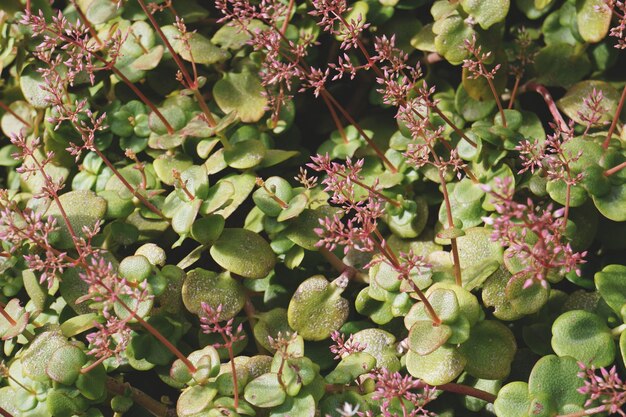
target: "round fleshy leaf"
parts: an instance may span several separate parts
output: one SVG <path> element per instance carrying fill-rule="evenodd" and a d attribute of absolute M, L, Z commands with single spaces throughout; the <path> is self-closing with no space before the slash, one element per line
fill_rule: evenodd
<path fill-rule="evenodd" d="M 460 351 L 467 359 L 467 364 L 465 370 L 471 375 L 477 378 L 493 380 L 506 378 L 511 370 L 511 364 L 517 349 L 517 345 L 513 333 L 504 325 L 497 321 L 485 320 L 472 327 L 470 338 L 460 346 Z"/>
<path fill-rule="evenodd" d="M 257 122 L 264 114 L 267 103 L 267 99 L 263 94 L 263 87 L 257 75 L 249 72 L 241 73 L 226 73 L 223 78 L 216 83 L 213 88 L 213 94 L 216 102 L 222 111 L 226 113 L 235 111 L 242 122 L 251 123 Z"/>
<path fill-rule="evenodd" d="M 467 52 L 463 49 L 465 39 L 471 39 L 473 34 L 475 33 L 471 26 L 466 24 L 461 16 L 458 14 L 452 14 L 434 23 L 432 29 L 435 35 L 434 42 L 435 47 L 438 53 L 445 57 L 448 61 L 454 65 L 460 64 L 463 60 L 467 58 Z"/>
<path fill-rule="evenodd" d="M 361 375 L 370 372 L 376 365 L 376 359 L 368 353 L 364 352 L 355 352 L 344 357 L 333 371 L 326 376 L 326 381 L 331 384 L 348 384 L 352 382 Z"/>
<path fill-rule="evenodd" d="M 576 2 L 577 16 L 577 25 L 579 33 L 586 42 L 595 43 L 604 39 L 608 32 L 612 15 L 610 7 L 602 0 L 579 0 Z"/>
<path fill-rule="evenodd" d="M 264 278 L 273 270 L 276 260 L 276 258 L 269 244 L 262 237 L 255 233 L 245 229 L 225 228 L 219 238 L 210 249 L 211 256 L 220 266 L 233 273 L 248 278 Z"/>
<path fill-rule="evenodd" d="M 492 260 L 502 261 L 503 247 L 498 243 L 491 240 L 492 231 L 482 227 L 475 227 L 465 230 L 465 236 L 459 237 L 457 241 L 460 262 L 462 270 L 478 265 L 484 265 L 485 262 Z"/>
<path fill-rule="evenodd" d="M 118 270 L 119 275 L 129 281 L 138 283 L 148 279 L 152 272 L 152 266 L 148 259 L 141 255 L 133 255 L 125 258 L 121 261 Z"/>
<path fill-rule="evenodd" d="M 523 288 L 526 282 L 530 277 L 525 273 L 518 273 L 510 279 L 506 287 L 506 299 L 516 311 L 522 314 L 532 314 L 538 311 L 545 305 L 548 300 L 550 290 L 535 282 L 527 288 Z"/>
<path fill-rule="evenodd" d="M 554 410 L 553 415 L 567 413 L 566 409 L 573 407 L 582 407 L 585 401 L 586 396 L 578 392 L 578 389 L 584 385 L 584 380 L 578 376 L 580 369 L 575 359 L 571 357 L 558 357 L 554 355 L 549 355 L 541 358 L 535 365 L 532 370 L 528 382 L 530 398 L 540 397 L 547 398 L 553 405 Z"/>
<path fill-rule="evenodd" d="M 5 315 L 0 315 L 0 336 L 2 340 L 9 340 L 20 335 L 29 323 L 30 314 L 26 311 L 24 307 L 20 306 L 20 301 L 16 297 L 7 303 L 4 308 L 4 312 L 10 317 L 11 317 L 14 323 L 12 323 L 3 316 Z"/>
<path fill-rule="evenodd" d="M 52 380 L 65 385 L 73 385 L 80 373 L 81 369 L 87 361 L 87 357 L 81 349 L 72 345 L 67 345 L 61 347 L 54 352 L 49 361 L 46 368 L 46 373 Z"/>
<path fill-rule="evenodd" d="M 525 382 L 517 381 L 505 385 L 498 393 L 497 398 L 494 403 L 494 409 L 498 417 L 528 417 L 528 412 L 531 400 L 528 390 L 528 384 Z"/>
<path fill-rule="evenodd" d="M 419 320 L 414 323 L 409 332 L 408 343 L 409 348 L 420 355 L 427 355 L 446 343 L 452 334 L 452 329 L 445 324 L 435 325 L 430 321 Z"/>
<path fill-rule="evenodd" d="M 246 385 L 244 393 L 244 398 L 251 404 L 257 407 L 266 408 L 275 407 L 282 404 L 286 398 L 286 394 L 278 378 L 278 374 L 274 373 L 266 373 L 252 380 Z"/>
<path fill-rule="evenodd" d="M 614 264 L 605 266 L 601 271 L 596 273 L 594 277 L 596 286 L 600 294 L 606 303 L 619 315 L 622 310 L 624 305 L 626 305 L 626 266 Z"/>
<path fill-rule="evenodd" d="M 81 190 L 67 192 L 59 197 L 60 204 L 62 205 L 73 230 L 78 237 L 84 237 L 83 227 L 93 228 L 97 221 L 103 219 L 105 214 L 107 205 L 106 200 L 91 191 Z M 59 248 L 66 249 L 74 247 L 74 243 L 68 227 L 65 223 L 57 204 L 53 202 L 46 213 L 46 216 L 52 216 L 56 218 L 59 229 L 57 233 L 56 244 Z"/>
<path fill-rule="evenodd" d="M 208 215 L 210 216 L 197 219 L 193 224 L 191 230 L 191 235 L 195 240 L 204 245 L 211 244 L 217 240 L 223 231 L 225 223 L 225 219 L 219 215 Z"/>
<path fill-rule="evenodd" d="M 173 186 L 176 181 L 173 174 L 174 171 L 182 172 L 184 171 L 193 165 L 193 161 L 186 155 L 179 153 L 172 155 L 166 153 L 153 160 L 153 164 L 154 170 L 159 179 L 164 183 L 168 185 Z"/>
<path fill-rule="evenodd" d="M 254 326 L 253 331 L 256 340 L 266 349 L 272 353 L 276 350 L 270 346 L 269 337 L 276 339 L 279 333 L 283 334 L 290 334 L 294 332 L 289 325 L 287 317 L 287 310 L 283 308 L 276 308 L 264 313 L 260 313 L 257 321 Z"/>
<path fill-rule="evenodd" d="M 207 410 L 211 407 L 212 401 L 217 394 L 217 389 L 214 387 L 209 385 L 207 386 L 197 385 L 188 388 L 182 392 L 177 402 L 176 411 L 180 417 L 192 416 Z"/>
<path fill-rule="evenodd" d="M 19 78 L 19 84 L 25 99 L 34 107 L 37 109 L 42 109 L 48 107 L 49 103 L 48 101 L 49 95 L 43 88 L 45 86 L 45 82 L 35 66 L 30 65 L 23 70 Z"/>
<path fill-rule="evenodd" d="M 464 11 L 473 17 L 483 29 L 487 29 L 493 25 L 504 20 L 509 10 L 510 2 L 509 0 L 461 0 L 461 5 Z"/>
<path fill-rule="evenodd" d="M 409 350 L 406 356 L 406 367 L 410 374 L 417 378 L 421 379 L 429 385 L 441 385 L 452 381 L 458 377 L 466 366 L 466 358 L 458 352 L 457 348 L 444 345 L 428 355 L 420 355 Z"/>
<path fill-rule="evenodd" d="M 32 129 L 32 126 L 25 125 L 23 121 L 30 123 L 36 116 L 36 111 L 29 103 L 19 100 L 21 101 L 14 101 L 8 106 L 11 111 L 21 118 L 17 118 L 11 113 L 5 111 L 0 120 L 0 125 L 3 133 L 8 137 L 22 133 L 26 133 Z"/>
<path fill-rule="evenodd" d="M 266 190 L 266 188 L 277 198 L 284 202 L 288 202 L 292 197 L 292 188 L 288 181 L 278 176 L 273 176 L 264 181 L 264 188 L 259 188 L 254 192 L 252 197 L 256 205 L 261 211 L 267 215 L 274 217 L 278 216 L 283 209 L 279 203 Z"/>
<path fill-rule="evenodd" d="M 582 116 L 589 116 L 589 109 L 584 105 L 584 101 L 592 94 L 593 90 L 601 92 L 603 97 L 602 104 L 606 111 L 594 126 L 598 126 L 611 120 L 616 110 L 620 95 L 618 91 L 610 84 L 604 81 L 596 80 L 585 80 L 575 84 L 568 89 L 565 95 L 557 101 L 558 107 L 569 117 L 585 127 L 588 123 L 580 117 Z M 597 1 L 593 0 L 591 2 Z"/>
<path fill-rule="evenodd" d="M 427 294 L 430 298 L 430 294 L 436 290 L 440 289 L 453 291 L 456 297 L 460 313 L 467 318 L 471 325 L 473 325 L 479 320 L 481 313 L 481 309 L 478 300 L 474 294 L 464 288 L 452 283 L 439 282 L 432 285 L 427 291 Z"/>
<path fill-rule="evenodd" d="M 182 287 L 182 296 L 183 302 L 187 310 L 197 315 L 203 315 L 201 304 L 203 302 L 215 309 L 221 304 L 222 306 L 221 320 L 227 320 L 237 315 L 244 305 L 245 301 L 245 295 L 243 289 L 240 284 L 232 278 L 228 272 L 225 272 L 220 274 L 200 268 L 188 272 Z"/>
<path fill-rule="evenodd" d="M 217 46 L 204 36 L 195 32 L 190 32 L 187 46 L 182 40 L 180 31 L 175 27 L 171 25 L 164 25 L 161 29 L 172 45 L 174 49 L 184 60 L 198 64 L 212 65 L 225 60 L 229 58 L 230 54 L 225 50 Z"/>
<path fill-rule="evenodd" d="M 299 246 L 310 251 L 316 251 L 320 248 L 316 246 L 320 239 L 319 235 L 315 231 L 315 229 L 320 227 L 319 221 L 327 215 L 321 210 L 304 209 L 298 216 L 289 222 L 289 226 L 285 230 L 285 234 L 288 239 Z"/>
<path fill-rule="evenodd" d="M 335 282 L 330 283 L 322 276 L 317 275 L 310 278 L 301 283 L 293 295 L 288 308 L 288 321 L 290 326 L 306 340 L 316 341 L 328 338 L 333 330 L 337 330 L 345 323 L 349 312 L 349 302 L 340 296 L 344 289 Z"/>
<path fill-rule="evenodd" d="M 143 318 L 150 314 L 153 306 L 153 297 L 138 300 L 137 298 L 124 294 L 118 295 L 118 301 L 114 305 L 114 310 L 116 314 L 121 320 L 125 320 L 132 316 L 129 321 L 132 323 L 137 321 L 135 317 L 137 316 Z"/>
<path fill-rule="evenodd" d="M 68 341 L 60 332 L 54 331 L 47 331 L 36 336 L 34 340 L 30 342 L 27 348 L 22 355 L 21 360 L 24 376 L 37 381 L 45 381 L 49 379 L 46 370 L 47 365 L 57 349 L 69 345 Z"/>
<path fill-rule="evenodd" d="M 238 169 L 247 169 L 258 165 L 264 158 L 266 151 L 266 147 L 260 140 L 252 139 L 245 140 L 235 143 L 231 149 L 226 149 L 224 152 L 224 159 L 230 167 Z"/>
<path fill-rule="evenodd" d="M 79 414 L 83 414 L 86 410 L 88 406 L 87 400 L 79 395 L 76 395 L 76 389 L 58 387 L 48 391 L 46 395 L 46 405 L 49 416 L 70 417 Z"/>
<path fill-rule="evenodd" d="M 496 106 L 495 100 L 486 100 L 482 101 L 472 98 L 467 92 L 463 86 L 463 84 L 459 84 L 455 96 L 455 108 L 463 117 L 463 118 L 469 122 L 480 120 L 492 113 Z"/>
<path fill-rule="evenodd" d="M 586 54 L 566 43 L 553 43 L 546 46 L 539 51 L 536 56 L 534 65 L 536 73 L 540 75 L 537 81 L 548 86 L 557 86 L 566 87 L 582 79 L 591 70 L 591 64 Z"/>
<path fill-rule="evenodd" d="M 396 339 L 394 335 L 384 330 L 376 328 L 368 328 L 353 334 L 353 340 L 365 348 L 363 351 L 375 357 L 377 367 L 383 367 L 393 372 L 400 369 L 400 363 L 397 357 L 397 351 L 395 348 L 395 343 Z"/>
<path fill-rule="evenodd" d="M 603 319 L 594 313 L 582 310 L 567 311 L 556 319 L 552 327 L 552 347 L 559 356 L 570 356 L 586 364 L 598 367 L 605 367 L 611 364 L 615 360 L 616 348 L 610 330 Z"/>
<path fill-rule="evenodd" d="M 592 195 L 593 200 L 596 207 L 600 213 L 609 219 L 618 222 L 626 221 L 626 185 L 622 184 L 612 186 L 608 194 L 600 196 Z"/>
<path fill-rule="evenodd" d="M 402 208 L 398 208 L 392 207 L 386 211 L 385 220 L 393 234 L 406 239 L 414 238 L 420 235 L 426 225 L 428 218 L 428 205 L 426 199 L 421 196 L 412 201 L 404 201 Z"/>

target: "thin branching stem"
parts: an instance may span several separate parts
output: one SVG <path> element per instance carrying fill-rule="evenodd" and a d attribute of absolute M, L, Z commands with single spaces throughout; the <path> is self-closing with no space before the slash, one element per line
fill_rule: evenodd
<path fill-rule="evenodd" d="M 609 129 L 607 133 L 607 137 L 603 143 L 603 147 L 605 150 L 608 149 L 612 136 L 617 126 L 624 104 L 626 100 L 626 84 L 622 91 L 622 93 L 618 105 L 611 124 Z"/>

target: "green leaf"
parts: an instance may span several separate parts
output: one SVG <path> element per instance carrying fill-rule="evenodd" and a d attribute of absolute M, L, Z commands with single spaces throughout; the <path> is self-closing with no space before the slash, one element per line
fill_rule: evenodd
<path fill-rule="evenodd" d="M 37 309 L 44 310 L 47 298 L 47 291 L 44 290 L 35 274 L 30 270 L 23 270 L 22 275 L 23 281 L 26 292 Z"/>
<path fill-rule="evenodd" d="M 255 233 L 245 229 L 225 228 L 219 238 L 211 248 L 210 252 L 215 262 L 229 271 L 247 278 L 263 278 L 271 272 L 276 262 L 276 258 L 270 246 L 262 237 Z"/>
<path fill-rule="evenodd" d="M 626 184 L 622 184 L 618 185 L 613 185 L 610 189 L 609 193 L 601 196 L 592 195 L 593 202 L 600 213 L 609 219 L 618 222 L 626 221 Z"/>
<path fill-rule="evenodd" d="M 543 48 L 537 53 L 534 64 L 536 73 L 539 74 L 537 81 L 547 86 L 554 86 L 567 87 L 583 78 L 591 69 L 591 64 L 587 55 L 583 51 L 578 51 L 569 44 L 561 43 L 553 43 Z"/>
<path fill-rule="evenodd" d="M 498 417 L 529 417 L 529 411 L 531 399 L 528 390 L 528 384 L 525 382 L 517 381 L 505 385 L 498 393 L 497 398 L 494 403 L 494 409 Z"/>
<path fill-rule="evenodd" d="M 549 399 L 546 403 L 545 411 L 553 415 L 560 414 L 565 414 L 574 407 L 582 407 L 585 401 L 586 396 L 576 391 L 585 384 L 583 379 L 578 377 L 580 369 L 575 359 L 571 357 L 558 357 L 554 355 L 543 356 L 533 368 L 528 381 L 529 393 L 531 398 L 539 397 Z"/>
<path fill-rule="evenodd" d="M 92 0 L 89 4 L 85 13 L 88 20 L 92 23 L 98 25 L 106 22 L 117 14 L 118 10 L 115 4 L 110 2 L 107 0 Z"/>
<path fill-rule="evenodd" d="M 286 398 L 286 394 L 281 385 L 277 373 L 266 373 L 252 380 L 245 386 L 244 397 L 248 402 L 257 407 L 266 408 L 275 407 L 284 403 Z"/>
<path fill-rule="evenodd" d="M 27 348 L 22 355 L 21 360 L 24 376 L 37 381 L 45 381 L 49 378 L 46 372 L 46 368 L 56 350 L 69 344 L 59 331 L 47 331 L 36 336 L 34 340 L 30 342 Z"/>
<path fill-rule="evenodd" d="M 19 84 L 25 99 L 36 109 L 42 109 L 48 107 L 49 103 L 48 100 L 49 94 L 43 88 L 45 85 L 44 80 L 37 70 L 36 66 L 30 65 L 25 67 L 20 76 L 19 80 L 20 80 Z"/>
<path fill-rule="evenodd" d="M 93 228 L 97 221 L 103 219 L 106 212 L 107 201 L 90 191 L 84 190 L 72 191 L 63 194 L 59 197 L 59 201 L 62 206 L 72 228 L 77 237 L 84 237 L 83 227 Z M 68 227 L 56 202 L 52 202 L 45 216 L 52 216 L 56 218 L 59 229 L 56 233 L 58 234 L 55 240 L 58 247 L 62 249 L 68 249 L 74 247 L 74 243 Z"/>
<path fill-rule="evenodd" d="M 321 275 L 310 277 L 300 284 L 291 299 L 288 309 L 288 321 L 290 326 L 306 340 L 317 341 L 328 338 L 333 330 L 337 330 L 345 323 L 349 312 L 349 302 L 340 296 L 344 288 L 334 283 L 330 283 Z"/>
<path fill-rule="evenodd" d="M 471 39 L 474 32 L 470 25 L 465 24 L 464 20 L 459 14 L 454 14 L 435 22 L 433 26 L 433 31 L 435 35 L 434 43 L 438 53 L 444 56 L 451 64 L 456 65 L 460 64 L 463 60 L 467 58 L 467 51 L 463 48 L 465 39 Z"/>
<path fill-rule="evenodd" d="M 377 328 L 369 328 L 357 332 L 353 334 L 353 340 L 365 348 L 363 351 L 375 357 L 377 367 L 383 367 L 393 372 L 400 369 L 400 362 L 397 357 L 397 352 L 395 343 L 396 339 L 394 335 L 384 330 Z"/>
<path fill-rule="evenodd" d="M 473 17 L 480 25 L 483 29 L 487 29 L 497 23 L 504 21 L 508 13 L 510 5 L 510 0 L 461 0 L 461 5 L 464 11 Z"/>
<path fill-rule="evenodd" d="M 197 315 L 202 315 L 201 303 L 204 302 L 215 309 L 221 304 L 222 306 L 222 312 L 220 316 L 221 320 L 227 320 L 237 315 L 244 305 L 245 301 L 245 295 L 243 289 L 239 283 L 231 277 L 227 271 L 220 274 L 200 268 L 188 272 L 182 287 L 182 296 L 183 302 L 187 310 Z"/>
<path fill-rule="evenodd" d="M 608 32 L 611 20 L 611 10 L 604 0 L 577 0 L 576 4 L 577 14 L 577 23 L 580 34 L 585 41 L 591 43 L 595 43 L 604 39 Z"/>
<path fill-rule="evenodd" d="M 594 277 L 596 286 L 600 294 L 604 300 L 617 314 L 621 313 L 623 307 L 626 303 L 626 266 L 613 264 L 605 266 L 602 270 L 596 273 Z"/>
<path fill-rule="evenodd" d="M 410 329 L 408 340 L 408 345 L 411 350 L 421 355 L 427 355 L 440 347 L 449 339 L 452 334 L 452 329 L 448 326 L 444 324 L 436 325 L 435 326 L 431 320 L 417 320 Z"/>
<path fill-rule="evenodd" d="M 238 169 L 246 169 L 251 168 L 259 164 L 263 159 L 266 152 L 266 148 L 260 140 L 253 139 L 250 139 L 235 143 L 231 149 L 226 149 L 224 152 L 224 159 L 230 167 Z"/>
<path fill-rule="evenodd" d="M 598 80 L 586 80 L 577 83 L 570 87 L 562 98 L 558 100 L 557 105 L 569 118 L 584 126 L 588 123 L 581 118 L 581 113 L 588 116 L 589 110 L 584 104 L 584 100 L 590 96 L 594 89 L 603 95 L 602 105 L 606 110 L 605 114 L 600 114 L 601 118 L 593 127 L 597 127 L 611 120 L 616 110 L 620 95 L 618 91 L 610 84 L 604 81 Z"/>
<path fill-rule="evenodd" d="M 80 373 L 81 369 L 87 361 L 87 357 L 81 349 L 72 345 L 67 345 L 61 347 L 54 352 L 47 364 L 46 371 L 47 374 L 52 380 L 65 385 L 73 385 Z"/>
<path fill-rule="evenodd" d="M 467 364 L 465 370 L 471 375 L 477 378 L 493 380 L 504 379 L 509 375 L 511 369 L 511 365 L 517 349 L 517 345 L 513 333 L 503 324 L 497 321 L 489 320 L 484 320 L 472 327 L 470 338 L 460 346 L 460 351 L 467 360 Z"/>
<path fill-rule="evenodd" d="M 596 314 L 582 310 L 567 311 L 557 318 L 552 327 L 553 338 L 551 343 L 555 352 L 560 356 L 570 356 L 588 365 L 599 367 L 605 367 L 611 364 L 615 360 L 616 348 L 610 330 L 603 319 Z"/>
<path fill-rule="evenodd" d="M 242 122 L 250 123 L 258 121 L 264 114 L 267 103 L 267 99 L 262 95 L 263 88 L 257 75 L 247 72 L 241 73 L 226 73 L 222 79 L 215 83 L 213 90 L 213 94 L 216 102 L 223 112 L 228 113 L 235 110 Z"/>
<path fill-rule="evenodd" d="M 62 332 L 64 336 L 69 338 L 81 333 L 94 327 L 98 316 L 94 313 L 89 313 L 85 314 L 82 314 L 71 318 L 63 322 L 60 327 Z"/>
<path fill-rule="evenodd" d="M 510 279 L 506 287 L 506 298 L 510 303 L 511 307 L 521 314 L 532 314 L 537 312 L 545 305 L 548 300 L 549 294 L 549 290 L 538 283 L 535 283 L 529 287 L 524 288 L 526 281 L 531 277 L 526 273 L 518 273 Z"/>
<path fill-rule="evenodd" d="M 207 410 L 210 408 L 213 400 L 216 396 L 218 392 L 216 388 L 212 385 L 208 385 L 204 386 L 200 385 L 196 385 L 188 388 L 181 393 L 176 405 L 176 411 L 180 417 L 185 417 L 192 416 Z"/>
<path fill-rule="evenodd" d="M 376 366 L 376 359 L 368 353 L 364 352 L 355 352 L 344 357 L 333 371 L 326 376 L 326 381 L 331 384 L 348 384 L 354 381 L 357 377 L 370 371 Z"/>
<path fill-rule="evenodd" d="M 451 382 L 459 376 L 465 367 L 467 362 L 466 358 L 458 352 L 457 348 L 444 345 L 428 355 L 420 355 L 409 350 L 406 356 L 406 365 L 407 369 L 412 376 L 419 378 L 430 385 L 439 385 Z"/>

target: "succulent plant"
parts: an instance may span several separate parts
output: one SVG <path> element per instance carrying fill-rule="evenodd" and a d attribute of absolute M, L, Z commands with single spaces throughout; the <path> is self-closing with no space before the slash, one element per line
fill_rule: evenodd
<path fill-rule="evenodd" d="M 614 0 L 308 0 L 114 0 L 5 0 L 0 12 L 0 415 L 5 417 L 138 416 L 396 417 L 490 415 L 500 417 L 626 415 L 626 154 L 624 54 L 626 47 L 626 3 Z"/>

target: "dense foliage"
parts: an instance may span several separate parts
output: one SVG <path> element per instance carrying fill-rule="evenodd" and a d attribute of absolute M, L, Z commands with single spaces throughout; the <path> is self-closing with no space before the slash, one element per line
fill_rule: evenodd
<path fill-rule="evenodd" d="M 398 417 L 492 415 L 499 417 L 626 415 L 626 255 L 626 85 L 626 4 L 615 0 L 25 0 L 3 0 L 0 10 L 0 347 L 0 413 L 3 417 L 142 416 Z"/>

